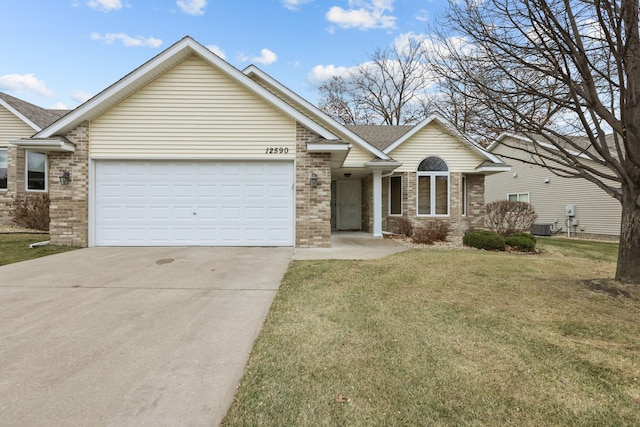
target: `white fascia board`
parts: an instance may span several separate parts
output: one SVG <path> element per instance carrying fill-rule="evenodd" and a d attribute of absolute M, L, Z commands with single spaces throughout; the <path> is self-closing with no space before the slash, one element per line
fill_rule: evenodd
<path fill-rule="evenodd" d="M 187 39 L 184 39 L 170 47 L 142 65 L 69 113 L 61 119 L 39 132 L 35 137 L 45 138 L 53 136 L 69 126 L 74 127 L 86 120 L 91 120 L 97 111 L 101 111 L 102 106 L 118 96 L 124 94 L 123 99 L 138 88 L 143 86 L 147 82 L 146 78 L 150 71 L 158 68 L 174 57 L 179 52 L 187 47 Z"/>
<path fill-rule="evenodd" d="M 26 124 L 37 132 L 38 132 L 42 129 L 28 118 L 21 113 L 8 103 L 2 99 L 0 97 L 0 106 L 2 106 Z"/>
<path fill-rule="evenodd" d="M 503 140 L 508 137 L 527 143 L 531 143 L 536 144 L 542 147 L 547 150 L 561 152 L 556 146 L 548 142 L 544 142 L 537 139 L 535 139 L 521 135 L 510 133 L 503 133 L 498 136 L 497 141 L 491 144 L 490 147 L 492 150 L 498 143 L 502 143 Z M 592 161 L 593 159 L 589 156 L 585 154 L 579 153 L 574 150 L 570 149 L 565 149 L 568 153 L 576 157 Z"/>
<path fill-rule="evenodd" d="M 395 161 L 375 161 L 371 162 L 367 162 L 363 165 L 367 168 L 374 169 L 386 169 L 390 167 L 394 169 L 398 167 L 402 166 L 402 163 Z"/>
<path fill-rule="evenodd" d="M 377 157 L 384 159 L 391 159 L 386 153 L 378 149 L 336 121 L 318 108 L 294 92 L 254 65 L 251 65 L 242 70 L 245 75 L 255 74 L 261 79 L 267 82 L 286 96 L 291 98 L 300 104 L 313 114 L 320 120 L 328 124 L 350 138 L 352 140 Z"/>
<path fill-rule="evenodd" d="M 507 138 L 512 138 L 520 141 L 527 142 L 535 142 L 533 139 L 517 134 L 509 132 L 504 132 L 497 136 L 495 141 L 490 144 L 487 148 L 488 151 L 492 151 Z"/>
<path fill-rule="evenodd" d="M 307 152 L 337 152 L 348 151 L 352 148 L 352 144 L 338 144 L 316 143 L 307 143 Z"/>
<path fill-rule="evenodd" d="M 240 71 L 191 38 L 187 36 L 135 70 L 58 121 L 38 133 L 35 137 L 49 137 L 70 126 L 78 125 L 83 121 L 92 119 L 95 111 L 100 111 L 103 105 L 123 94 L 122 99 L 153 79 L 155 75 L 148 77 L 153 70 L 160 69 L 164 66 L 168 69 L 174 63 L 176 58 L 183 58 L 191 53 L 195 53 L 253 92 L 257 94 L 282 111 L 322 137 L 329 140 L 338 140 L 337 136 L 313 121 L 252 80 Z"/>
<path fill-rule="evenodd" d="M 509 171 L 511 170 L 511 166 L 504 165 L 502 166 L 482 166 L 475 169 L 476 172 L 489 172 L 493 173 L 496 172 L 504 172 Z"/>
<path fill-rule="evenodd" d="M 11 140 L 10 143 L 24 149 L 43 152 L 75 152 L 75 145 L 68 141 L 67 140 L 54 138 L 48 139 L 39 139 L 29 139 Z"/>

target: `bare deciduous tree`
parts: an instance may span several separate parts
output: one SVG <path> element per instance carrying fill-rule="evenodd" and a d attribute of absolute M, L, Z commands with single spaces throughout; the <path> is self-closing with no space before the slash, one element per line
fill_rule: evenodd
<path fill-rule="evenodd" d="M 460 2 L 451 0 L 448 15 L 438 39 L 448 48 L 435 64 L 452 87 L 463 88 L 470 104 L 483 112 L 484 128 L 488 137 L 494 136 L 501 129 L 532 136 L 530 143 L 512 147 L 530 153 L 531 163 L 543 165 L 559 175 L 590 180 L 622 204 L 621 236 L 616 279 L 629 283 L 640 283 L 640 148 L 640 49 L 638 0 L 483 0 L 468 0 Z M 451 33 L 463 36 L 452 43 Z M 542 138 L 546 144 L 534 142 Z"/>
<path fill-rule="evenodd" d="M 425 117 L 421 101 L 429 87 L 433 85 L 434 81 L 424 62 L 423 49 L 421 41 L 409 38 L 405 45 L 376 50 L 367 61 L 357 66 L 346 76 L 333 78 L 319 87 L 320 97 L 319 108 L 342 124 L 377 124 L 396 125 L 416 123 Z"/>

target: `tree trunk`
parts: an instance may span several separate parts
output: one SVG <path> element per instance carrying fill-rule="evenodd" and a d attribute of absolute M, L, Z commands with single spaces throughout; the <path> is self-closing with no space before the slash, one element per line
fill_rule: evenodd
<path fill-rule="evenodd" d="M 622 210 L 621 231 L 616 276 L 616 280 L 625 283 L 636 284 L 640 284 L 640 187 L 630 188 L 623 187 Z"/>

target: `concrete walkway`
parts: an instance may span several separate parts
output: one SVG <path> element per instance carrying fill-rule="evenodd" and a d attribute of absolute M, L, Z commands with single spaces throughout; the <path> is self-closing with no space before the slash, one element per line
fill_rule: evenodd
<path fill-rule="evenodd" d="M 231 403 L 254 341 L 260 330 L 292 255 L 293 248 L 90 248 L 0 267 L 0 426 L 107 426 L 217 426 Z"/>
<path fill-rule="evenodd" d="M 333 232 L 331 236 L 331 248 L 296 248 L 294 254 L 293 258 L 300 260 L 329 259 L 375 259 L 384 257 L 409 249 L 401 243 L 393 239 L 378 237 L 372 237 L 371 234 L 360 232 Z"/>

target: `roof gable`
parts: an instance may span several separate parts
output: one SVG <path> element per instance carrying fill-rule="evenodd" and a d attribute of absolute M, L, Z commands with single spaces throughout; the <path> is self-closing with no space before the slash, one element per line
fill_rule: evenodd
<path fill-rule="evenodd" d="M 5 108 L 34 130 L 38 131 L 54 122 L 67 113 L 67 110 L 48 110 L 19 99 L 2 92 L 0 92 L 0 105 Z"/>
<path fill-rule="evenodd" d="M 106 111 L 179 63 L 189 56 L 195 54 L 233 79 L 261 97 L 309 129 L 328 140 L 339 140 L 337 136 L 325 127 L 313 121 L 296 109 L 255 82 L 240 71 L 191 38 L 185 37 L 80 106 L 52 125 L 40 131 L 34 136 L 42 138 L 63 134 L 73 129 L 85 121 L 93 119 Z"/>
<path fill-rule="evenodd" d="M 337 122 L 321 110 L 298 95 L 254 65 L 251 65 L 243 70 L 243 73 L 248 76 L 253 76 L 258 78 L 269 86 L 273 91 L 278 92 L 286 98 L 290 99 L 304 110 L 313 120 L 328 126 L 336 132 L 346 136 L 376 157 L 386 160 L 392 159 L 377 146 L 371 143 L 368 139 L 364 138 L 357 132 L 355 132 L 352 126 L 346 126 Z"/>
<path fill-rule="evenodd" d="M 443 118 L 437 115 L 431 115 L 403 135 L 393 143 L 386 147 L 383 151 L 388 154 L 395 149 L 409 140 L 424 128 L 429 125 L 436 123 L 440 125 L 444 130 L 458 141 L 461 145 L 478 154 L 484 159 L 496 164 L 503 164 L 503 162 L 497 157 L 466 137 L 454 128 L 452 124 Z"/>
<path fill-rule="evenodd" d="M 348 125 L 346 127 L 377 148 L 384 151 L 388 147 L 399 139 L 416 126 L 414 125 Z"/>

